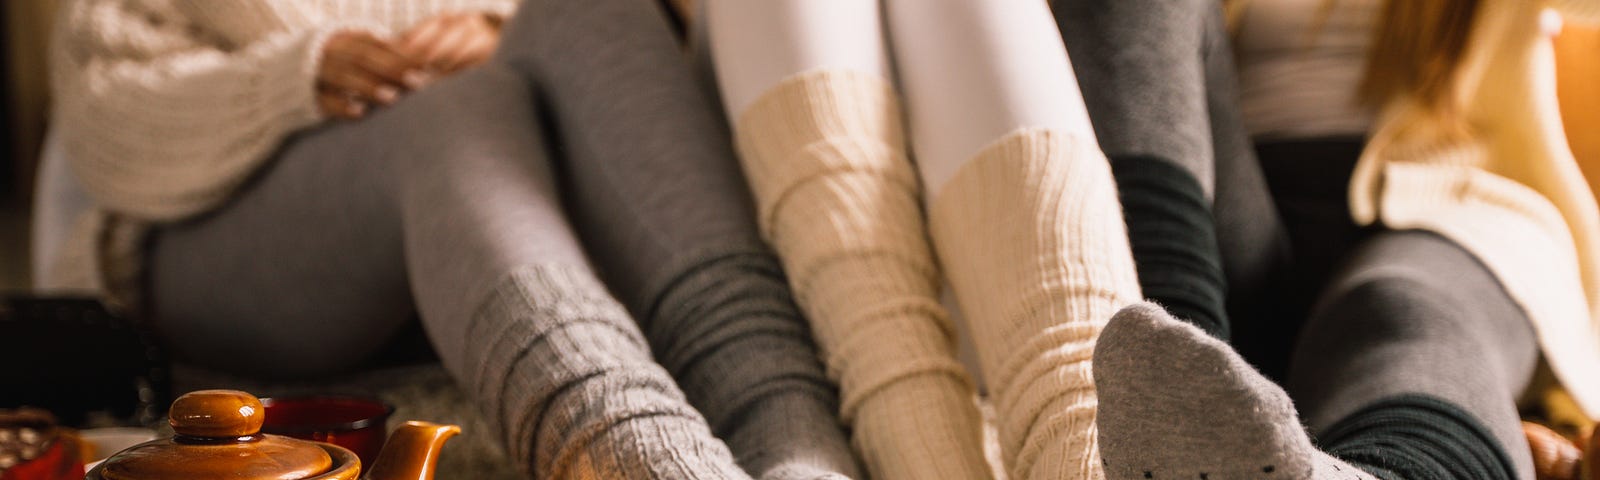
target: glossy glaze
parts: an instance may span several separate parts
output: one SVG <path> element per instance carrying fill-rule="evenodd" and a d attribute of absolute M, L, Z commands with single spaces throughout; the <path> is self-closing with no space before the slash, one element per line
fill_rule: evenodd
<path fill-rule="evenodd" d="M 168 480 L 206 478 L 300 480 L 356 480 L 362 464 L 353 452 L 338 446 L 259 433 L 264 411 L 259 400 L 245 392 L 210 390 L 189 393 L 174 402 L 169 419 L 177 436 L 143 443 L 115 455 L 87 474 L 86 480 Z M 459 426 L 409 422 L 395 431 L 366 478 L 373 480 L 432 480 L 438 456 L 445 441 L 460 432 Z"/>

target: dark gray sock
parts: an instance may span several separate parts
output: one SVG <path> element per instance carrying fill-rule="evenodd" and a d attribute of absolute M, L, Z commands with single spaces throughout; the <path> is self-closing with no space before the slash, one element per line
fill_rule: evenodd
<path fill-rule="evenodd" d="M 860 474 L 837 416 L 837 393 L 823 372 L 805 320 L 795 306 L 779 263 L 758 235 L 752 203 L 719 108 L 707 94 L 677 42 L 658 3 L 648 0 L 595 0 L 583 2 L 529 0 L 507 30 L 500 58 L 536 79 L 541 103 L 548 108 L 569 211 L 598 271 L 639 320 L 652 349 L 750 473 L 765 478 L 855 477 Z"/>

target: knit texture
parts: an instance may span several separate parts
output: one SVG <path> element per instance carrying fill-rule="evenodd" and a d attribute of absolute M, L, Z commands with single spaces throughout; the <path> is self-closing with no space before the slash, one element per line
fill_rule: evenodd
<path fill-rule="evenodd" d="M 1399 480 L 1426 478 L 1487 479 L 1528 478 L 1519 475 L 1494 435 L 1469 413 L 1448 402 L 1425 395 L 1401 395 L 1375 402 L 1334 425 L 1318 436 L 1317 440 L 1328 453 L 1345 460 L 1382 479 Z"/>
<path fill-rule="evenodd" d="M 638 320 L 655 354 L 751 475 L 764 478 L 858 477 L 860 472 L 839 421 L 837 390 L 825 375 L 804 318 L 795 305 L 778 260 L 761 240 L 749 191 L 718 108 L 695 78 L 655 0 L 527 0 L 505 29 L 498 55 L 538 85 L 559 146 L 561 183 L 571 219 L 601 277 Z"/>
<path fill-rule="evenodd" d="M 1228 340 L 1231 332 L 1225 307 L 1226 289 L 1211 213 L 1200 187 L 1192 176 L 1176 165 L 1154 158 L 1124 159 L 1112 160 L 1111 169 L 1116 181 L 1140 284 L 1147 298 L 1161 304 L 1177 317 L 1191 322 L 1219 339 Z"/>
<path fill-rule="evenodd" d="M 315 79 L 323 43 L 335 32 L 361 29 L 385 36 L 442 11 L 482 11 L 507 15 L 515 9 L 515 0 L 426 0 L 407 2 L 314 0 L 203 2 L 72 0 L 61 5 L 52 52 L 52 88 L 55 93 L 55 126 L 64 136 L 64 149 L 75 176 L 97 204 L 95 216 L 117 215 L 122 220 L 84 220 L 72 235 L 83 238 L 103 237 L 113 225 L 125 233 L 144 230 L 136 224 L 184 219 L 220 205 L 268 159 L 288 134 L 322 120 L 315 104 Z M 138 275 L 127 264 L 135 258 L 141 236 L 117 233 L 113 242 L 73 241 L 56 267 L 64 284 L 45 286 L 101 292 Z"/>
<path fill-rule="evenodd" d="M 1228 346 L 1191 325 L 1172 318 L 1154 304 L 1143 303 L 1118 312 L 1106 328 L 1094 352 L 1094 378 L 1104 400 L 1099 413 L 1107 479 L 1117 480 L 1182 479 L 1290 478 L 1300 480 L 1373 480 L 1372 476 L 1315 448 L 1298 420 L 1293 402 L 1283 390 L 1257 372 Z"/>
<path fill-rule="evenodd" d="M 1109 166 L 1091 140 L 1048 129 L 1023 129 L 1001 138 L 965 164 L 934 200 L 930 212 L 933 239 L 971 331 L 995 406 L 1003 457 L 1013 479 L 1093 478 L 1100 475 L 1094 422 L 1096 402 L 1090 364 L 1095 339 L 1102 325 L 1121 307 L 1141 297 Z"/>
<path fill-rule="evenodd" d="M 735 463 L 727 447 L 711 435 L 702 417 L 688 405 L 666 371 L 654 363 L 644 339 L 621 305 L 605 295 L 605 287 L 582 270 L 561 265 L 527 266 L 507 276 L 480 305 L 467 328 L 468 348 L 455 376 L 478 400 L 506 443 L 508 453 L 536 478 L 616 478 L 735 479 L 749 478 Z"/>
<path fill-rule="evenodd" d="M 898 106 L 888 82 L 875 75 L 835 71 L 817 71 L 796 76 L 770 89 L 738 118 L 735 131 L 746 172 L 758 202 L 762 233 L 780 254 L 800 305 L 810 318 L 830 376 L 840 382 L 842 418 L 854 428 L 852 441 L 874 479 L 985 478 L 991 475 L 982 455 L 979 418 L 970 379 L 954 357 L 951 326 L 938 298 L 937 270 L 922 221 L 916 175 L 905 153 Z"/>

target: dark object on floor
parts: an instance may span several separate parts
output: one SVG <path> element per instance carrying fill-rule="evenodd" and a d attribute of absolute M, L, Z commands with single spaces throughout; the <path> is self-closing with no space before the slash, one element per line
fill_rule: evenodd
<path fill-rule="evenodd" d="M 165 358 L 151 336 L 134 322 L 111 314 L 98 301 L 87 298 L 10 296 L 0 300 L 0 408 L 31 406 L 49 410 L 66 425 L 81 425 L 92 413 L 105 412 L 118 421 L 146 423 L 159 418 L 167 402 L 168 384 Z"/>

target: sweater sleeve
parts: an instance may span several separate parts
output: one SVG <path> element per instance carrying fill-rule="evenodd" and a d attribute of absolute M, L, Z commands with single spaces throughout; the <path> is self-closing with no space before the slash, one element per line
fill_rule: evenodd
<path fill-rule="evenodd" d="M 327 24 L 311 28 L 276 28 L 246 43 L 237 44 L 162 3 L 78 0 L 64 4 L 55 47 L 53 84 L 58 95 L 57 116 L 69 139 L 66 149 L 74 172 L 93 198 L 107 210 L 145 220 L 172 220 L 203 212 L 221 202 L 260 165 L 290 132 L 320 121 L 314 98 L 314 76 L 322 43 L 332 33 L 353 27 L 346 24 Z"/>

